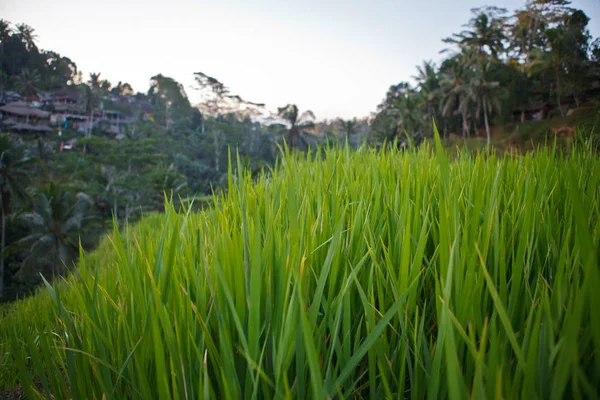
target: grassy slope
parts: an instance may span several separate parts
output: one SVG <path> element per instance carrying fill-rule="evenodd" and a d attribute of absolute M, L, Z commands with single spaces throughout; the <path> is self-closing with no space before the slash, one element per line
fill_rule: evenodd
<path fill-rule="evenodd" d="M 148 398 L 216 395 L 227 397 L 319 396 L 324 392 L 351 397 L 438 397 L 463 398 L 468 392 L 477 397 L 589 396 L 599 390 L 600 362 L 594 351 L 600 346 L 598 249 L 600 245 L 600 160 L 582 149 L 566 157 L 547 149 L 525 156 L 461 155 L 449 165 L 442 151 L 433 159 L 427 147 L 416 154 L 334 151 L 304 160 L 290 157 L 271 179 L 262 178 L 256 183 L 230 176 L 231 188 L 214 209 L 186 216 L 173 212 L 147 218 L 123 237 L 116 232 L 92 254 L 83 258 L 77 277 L 4 310 L 0 326 L 0 356 L 8 351 L 0 371 L 0 387 L 15 385 L 17 369 L 25 389 L 30 387 L 26 378 L 37 374 L 58 398 L 126 397 Z"/>
<path fill-rule="evenodd" d="M 551 128 L 568 127 L 578 127 L 580 131 L 587 134 L 600 131 L 600 109 L 592 107 L 576 110 L 571 116 L 557 117 L 541 121 L 514 122 L 498 126 L 492 128 L 492 144 L 499 153 L 512 151 L 523 152 L 533 150 L 538 146 L 553 142 L 555 138 L 551 132 Z M 444 140 L 445 147 L 461 147 L 465 145 L 474 150 L 486 148 L 486 137 L 470 137 L 466 141 L 461 138 L 448 139 Z M 564 148 L 568 147 L 573 143 L 573 138 L 557 137 L 558 145 Z"/>

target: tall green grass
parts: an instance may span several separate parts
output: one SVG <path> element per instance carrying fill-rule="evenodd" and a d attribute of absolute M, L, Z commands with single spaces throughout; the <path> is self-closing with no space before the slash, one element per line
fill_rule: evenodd
<path fill-rule="evenodd" d="M 164 215 L 149 217 L 120 235 L 116 230 L 94 254 L 82 257 L 76 276 L 4 311 L 0 335 L 0 376 L 6 388 L 20 382 L 29 398 L 117 399 L 276 398 L 566 398 L 599 398 L 600 385 L 600 275 L 600 160 L 585 148 L 575 149 L 567 156 L 549 148 L 522 156 L 462 153 L 450 162 L 438 143 L 436 152 L 426 146 L 417 152 L 328 150 L 306 155 L 288 155 L 270 175 L 253 182 L 247 174 L 230 172 L 228 193 L 214 197 L 215 207 L 198 213 L 178 213 L 169 205 Z"/>

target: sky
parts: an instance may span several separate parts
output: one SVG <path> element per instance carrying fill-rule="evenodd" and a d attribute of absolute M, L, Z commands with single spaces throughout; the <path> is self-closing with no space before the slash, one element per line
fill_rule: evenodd
<path fill-rule="evenodd" d="M 481 0 L 300 0 L 103 0 L 0 0 L 0 17 L 14 23 L 26 23 L 36 30 L 39 48 L 55 51 L 74 60 L 87 79 L 90 72 L 98 72 L 115 85 L 118 81 L 129 82 L 136 91 L 148 91 L 150 77 L 159 73 L 172 77 L 183 84 L 192 102 L 200 101 L 198 95 L 191 87 L 194 83 L 193 73 L 199 71 L 214 77 L 229 87 L 231 93 L 253 102 L 265 103 L 270 110 L 293 102 L 301 111 L 311 109 L 318 119 L 364 117 L 375 111 L 390 85 L 409 80 L 416 74 L 416 66 L 427 60 L 439 61 L 444 57 L 438 52 L 447 46 L 441 39 L 461 30 L 470 17 L 470 9 L 487 4 Z M 572 6 L 583 10 L 591 20 L 589 26 L 593 37 L 600 37 L 600 0 L 572 0 Z M 512 11 L 523 6 L 526 0 L 495 0 L 492 4 Z"/>

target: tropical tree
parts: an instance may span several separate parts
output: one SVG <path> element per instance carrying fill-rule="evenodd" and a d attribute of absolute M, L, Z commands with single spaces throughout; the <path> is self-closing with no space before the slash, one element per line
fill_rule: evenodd
<path fill-rule="evenodd" d="M 491 64 L 489 63 L 481 68 L 477 68 L 474 74 L 468 82 L 460 86 L 458 90 L 462 95 L 460 106 L 461 111 L 468 112 L 469 108 L 475 105 L 476 109 L 476 117 L 478 120 L 482 112 L 483 115 L 487 138 L 487 145 L 491 146 L 491 136 L 488 117 L 494 112 L 501 110 L 499 96 L 503 91 L 499 82 L 489 80 Z"/>
<path fill-rule="evenodd" d="M 349 143 L 350 137 L 350 136 L 354 131 L 356 127 L 357 123 L 357 119 L 355 118 L 353 119 L 346 120 L 340 119 L 340 121 L 339 121 L 343 128 L 344 133 L 346 137 L 346 141 L 348 141 Z"/>
<path fill-rule="evenodd" d="M 16 34 L 19 39 L 25 44 L 25 46 L 28 51 L 37 50 L 37 47 L 35 43 L 37 39 L 37 35 L 34 34 L 34 29 L 26 24 L 21 23 L 15 26 L 16 30 Z"/>
<path fill-rule="evenodd" d="M 440 108 L 443 116 L 448 117 L 456 113 L 458 113 L 462 119 L 462 129 L 463 137 L 467 136 L 470 128 L 468 108 L 460 107 L 463 102 L 464 94 L 460 88 L 468 81 L 471 70 L 470 62 L 470 54 L 466 49 L 460 53 L 447 60 L 442 64 L 440 76 L 440 86 L 442 93 L 440 101 Z"/>
<path fill-rule="evenodd" d="M 87 82 L 89 86 L 93 89 L 97 91 L 99 90 L 101 85 L 101 81 L 100 79 L 101 73 L 90 73 L 88 82 Z"/>
<path fill-rule="evenodd" d="M 20 92 L 25 98 L 30 100 L 38 97 L 39 87 L 41 80 L 40 74 L 35 70 L 31 70 L 27 68 L 22 70 L 20 75 L 15 78 L 15 86 L 18 92 Z"/>
<path fill-rule="evenodd" d="M 294 104 L 289 104 L 278 109 L 277 115 L 288 124 L 287 135 L 287 143 L 290 148 L 293 148 L 296 139 L 306 144 L 306 140 L 303 136 L 304 130 L 314 127 L 314 121 L 316 118 L 312 111 L 308 110 L 299 115 L 298 107 Z"/>
<path fill-rule="evenodd" d="M 116 95 L 132 95 L 135 93 L 130 84 L 126 82 L 124 83 L 123 84 L 120 80 L 117 85 L 110 90 L 110 93 Z"/>
<path fill-rule="evenodd" d="M 396 132 L 400 135 L 408 135 L 409 138 L 415 138 L 423 134 L 423 131 L 426 124 L 426 114 L 423 106 L 425 103 L 423 96 L 418 92 L 412 89 L 410 89 L 405 92 L 403 96 L 395 100 L 393 107 L 389 109 L 388 113 L 394 118 L 397 128 Z"/>
<path fill-rule="evenodd" d="M 26 184 L 28 180 L 28 175 L 26 167 L 33 161 L 27 156 L 24 146 L 11 138 L 8 134 L 0 135 L 0 183 L 1 211 L 0 268 L 0 299 L 3 295 L 4 279 L 4 264 L 6 244 L 6 220 L 12 211 L 13 198 L 21 199 L 26 197 Z"/>
<path fill-rule="evenodd" d="M 74 195 L 67 187 L 52 182 L 33 193 L 33 207 L 31 212 L 23 213 L 20 218 L 29 229 L 29 234 L 16 243 L 29 248 L 29 254 L 24 261 L 20 274 L 23 275 L 44 263 L 50 266 L 50 271 L 53 276 L 60 275 L 76 258 L 80 243 L 86 241 L 87 229 L 95 219 L 93 212 L 93 200 L 87 194 L 80 192 Z"/>
<path fill-rule="evenodd" d="M 42 55 L 45 60 L 46 65 L 44 77 L 46 81 L 46 87 L 49 89 L 56 89 L 74 83 L 78 70 L 77 65 L 70 59 L 52 51 L 43 51 Z"/>
<path fill-rule="evenodd" d="M 590 68 L 588 55 L 590 36 L 586 29 L 589 19 L 581 10 L 573 10 L 564 15 L 557 25 L 546 30 L 545 34 L 548 45 L 548 51 L 537 49 L 533 52 L 532 73 L 545 73 L 553 78 L 556 95 L 556 100 L 560 113 L 564 116 L 564 111 L 561 105 L 561 97 L 567 94 L 572 94 L 578 104 L 578 95 L 590 84 L 590 78 L 586 73 Z"/>
<path fill-rule="evenodd" d="M 83 107 L 87 116 L 89 120 L 88 129 L 86 135 L 87 137 L 91 137 L 91 135 L 93 124 L 93 115 L 94 111 L 100 103 L 100 99 L 97 90 L 94 89 L 92 85 L 80 85 L 80 90 L 82 95 L 83 101 Z"/>
<path fill-rule="evenodd" d="M 481 59 L 491 55 L 494 59 L 498 59 L 505 49 L 504 45 L 507 39 L 505 31 L 507 20 L 506 14 L 507 10 L 502 8 L 489 7 L 477 8 L 471 10 L 473 16 L 467 25 L 467 29 L 444 40 L 444 42 L 457 44 L 461 47 L 471 49 L 477 59 Z"/>
<path fill-rule="evenodd" d="M 435 65 L 430 61 L 424 61 L 422 66 L 417 66 L 418 75 L 413 78 L 417 81 L 418 89 L 426 104 L 428 119 L 427 125 L 431 128 L 429 132 L 433 132 L 432 126 L 430 126 L 431 122 L 438 119 L 439 113 L 439 104 L 443 95 L 443 93 L 440 82 L 440 78 L 436 71 Z"/>
<path fill-rule="evenodd" d="M 185 176 L 177 170 L 173 164 L 167 165 L 160 163 L 151 173 L 151 180 L 153 188 L 154 196 L 160 208 L 164 207 L 164 203 L 165 195 L 170 197 L 177 196 L 183 193 L 188 186 Z"/>
<path fill-rule="evenodd" d="M 108 80 L 105 79 L 100 82 L 100 88 L 99 86 L 100 92 L 104 95 L 106 95 L 110 93 L 110 90 L 112 86 L 111 82 Z"/>

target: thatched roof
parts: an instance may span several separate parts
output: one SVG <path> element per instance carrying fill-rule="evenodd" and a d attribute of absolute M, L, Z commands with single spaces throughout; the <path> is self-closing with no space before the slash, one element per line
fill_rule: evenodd
<path fill-rule="evenodd" d="M 15 119 L 11 118 L 5 118 L 7 119 L 3 119 L 2 122 L 5 125 L 13 125 L 17 124 L 17 121 Z"/>
<path fill-rule="evenodd" d="M 52 94 L 52 99 L 55 100 L 72 100 L 77 101 L 82 97 L 80 93 L 74 88 L 64 88 L 56 91 Z"/>
<path fill-rule="evenodd" d="M 52 130 L 49 126 L 45 125 L 33 125 L 24 123 L 20 123 L 12 126 L 11 129 L 20 131 L 41 132 L 51 132 Z"/>
<path fill-rule="evenodd" d="M 0 111 L 8 114 L 15 115 L 23 117 L 28 117 L 26 116 L 37 118 L 49 118 L 51 113 L 31 106 L 25 102 L 21 101 L 9 103 L 4 106 L 0 107 Z"/>

